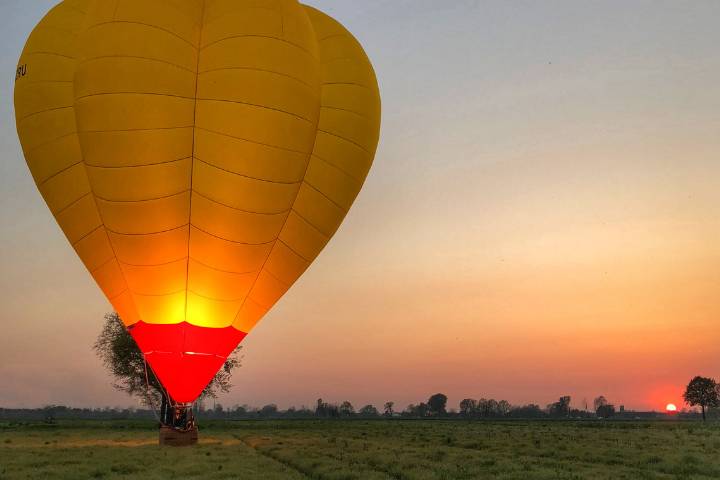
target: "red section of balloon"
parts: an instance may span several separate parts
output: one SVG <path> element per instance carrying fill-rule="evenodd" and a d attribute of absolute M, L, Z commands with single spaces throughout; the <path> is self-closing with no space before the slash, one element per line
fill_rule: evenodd
<path fill-rule="evenodd" d="M 224 363 L 226 359 L 247 334 L 232 327 L 219 329 L 194 326 L 185 322 L 173 325 L 153 324 L 140 322 L 130 327 L 130 332 L 145 356 L 148 363 L 173 400 L 177 402 L 188 403 L 196 400 Z"/>

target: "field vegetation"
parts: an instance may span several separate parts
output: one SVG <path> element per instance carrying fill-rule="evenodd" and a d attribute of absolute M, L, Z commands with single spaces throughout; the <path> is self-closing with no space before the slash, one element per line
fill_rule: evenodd
<path fill-rule="evenodd" d="M 720 424 L 676 421 L 607 421 L 599 420 L 563 421 L 362 420 L 305 420 L 209 421 L 202 424 L 200 445 L 185 448 L 159 447 L 153 423 L 146 421 L 59 421 L 54 424 L 7 422 L 0 424 L 0 479 L 215 479 L 418 479 L 720 479 Z"/>

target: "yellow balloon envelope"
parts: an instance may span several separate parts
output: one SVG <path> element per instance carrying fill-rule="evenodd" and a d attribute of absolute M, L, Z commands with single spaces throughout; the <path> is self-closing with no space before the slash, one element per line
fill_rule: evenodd
<path fill-rule="evenodd" d="M 359 43 L 339 23 L 319 11 L 289 0 L 65 0 L 49 12 L 30 35 L 17 68 L 15 94 L 17 129 L 28 166 L 45 201 L 74 249 L 130 330 L 157 375 L 175 401 L 190 402 L 196 398 L 232 350 L 305 271 L 335 233 L 360 190 L 374 159 L 380 127 L 380 95 L 372 66 Z"/>

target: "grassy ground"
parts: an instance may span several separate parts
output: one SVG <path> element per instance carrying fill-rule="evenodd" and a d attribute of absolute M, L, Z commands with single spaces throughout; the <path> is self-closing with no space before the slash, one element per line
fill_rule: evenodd
<path fill-rule="evenodd" d="M 157 431 L 148 423 L 116 422 L 67 422 L 52 426 L 0 424 L 0 479 L 197 479 L 457 479 L 701 479 L 720 478 L 720 425 L 673 422 L 540 422 L 376 421 L 284 421 L 220 422 L 201 425 L 201 443 L 194 448 L 157 447 Z"/>

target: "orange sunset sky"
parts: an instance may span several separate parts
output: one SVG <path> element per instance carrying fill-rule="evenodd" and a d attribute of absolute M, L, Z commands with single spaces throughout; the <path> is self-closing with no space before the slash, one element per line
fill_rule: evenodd
<path fill-rule="evenodd" d="M 382 138 L 376 161 L 365 186 L 343 226 L 318 260 L 243 343 L 243 365 L 234 378 L 234 391 L 218 400 L 224 405 L 243 404 L 313 405 L 316 399 L 380 405 L 391 399 L 401 408 L 443 391 L 454 408 L 462 398 L 492 398 L 544 405 L 567 393 L 577 407 L 601 394 L 625 408 L 662 410 L 669 401 L 681 405 L 683 387 L 693 375 L 720 376 L 720 35 L 720 3 L 713 1 L 568 1 L 311 0 L 353 30 L 375 64 L 383 98 Z M 134 405 L 135 401 L 117 392 L 90 348 L 110 306 L 76 257 L 35 189 L 16 138 L 12 100 L 14 65 L 30 30 L 54 2 L 46 0 L 0 2 L 0 62 L 6 74 L 0 84 L 0 407 L 40 406 L 53 403 L 77 406 Z"/>

